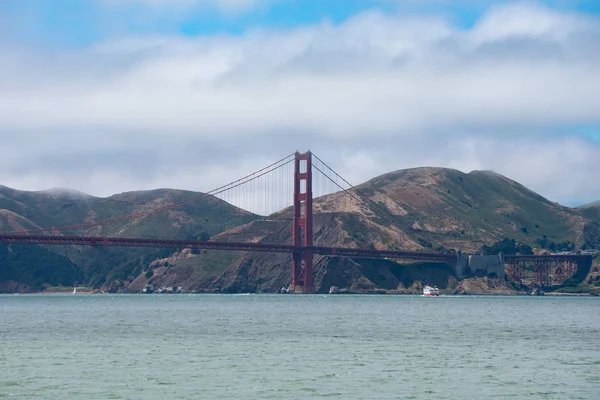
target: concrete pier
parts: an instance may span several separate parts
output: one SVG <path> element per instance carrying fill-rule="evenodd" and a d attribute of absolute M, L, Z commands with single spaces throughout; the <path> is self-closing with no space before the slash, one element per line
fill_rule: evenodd
<path fill-rule="evenodd" d="M 502 253 L 495 255 L 465 255 L 459 252 L 455 268 L 455 273 L 458 279 L 462 279 L 469 274 L 486 276 L 493 274 L 500 278 L 504 278 L 506 274 L 505 267 L 504 257 Z"/>

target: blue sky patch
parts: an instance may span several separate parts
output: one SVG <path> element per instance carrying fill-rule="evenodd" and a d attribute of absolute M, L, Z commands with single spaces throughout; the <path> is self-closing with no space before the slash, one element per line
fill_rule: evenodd
<path fill-rule="evenodd" d="M 166 6 L 149 6 L 140 1 L 124 1 L 111 3 L 106 0 L 3 0 L 0 4 L 0 22 L 5 21 L 5 28 L 0 33 L 4 38 L 13 41 L 52 46 L 73 46 L 86 45 L 112 37 L 126 35 L 154 34 L 187 35 L 242 34 L 248 30 L 264 28 L 285 29 L 327 21 L 337 25 L 362 12 L 375 9 L 385 13 L 397 13 L 439 15 L 447 17 L 457 25 L 466 28 L 471 27 L 489 7 L 509 3 L 503 0 L 419 0 L 291 0 L 265 1 L 245 10 L 228 12 L 216 6 L 207 6 L 204 2 L 186 7 L 173 4 Z M 542 3 L 557 9 L 594 13 L 600 13 L 600 2 L 596 0 L 547 0 Z"/>

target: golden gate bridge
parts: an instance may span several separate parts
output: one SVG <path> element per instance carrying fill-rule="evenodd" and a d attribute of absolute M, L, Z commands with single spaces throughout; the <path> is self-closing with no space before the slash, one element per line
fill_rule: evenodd
<path fill-rule="evenodd" d="M 137 247 L 175 248 L 276 253 L 286 253 L 292 256 L 290 291 L 301 293 L 314 293 L 313 276 L 314 255 L 365 258 L 419 260 L 443 262 L 450 264 L 457 261 L 461 253 L 451 252 L 425 252 L 390 249 L 335 247 L 320 246 L 313 243 L 313 197 L 322 197 L 335 192 L 341 192 L 349 203 L 332 205 L 341 209 L 361 207 L 380 219 L 401 229 L 410 229 L 391 212 L 362 191 L 351 184 L 310 151 L 305 153 L 296 152 L 251 174 L 227 184 L 181 201 L 122 216 L 74 225 L 10 232 L 0 234 L 0 243 L 15 244 L 108 246 Z M 292 191 L 292 236 L 290 244 L 274 244 L 257 242 L 237 242 L 163 239 L 159 238 L 139 238 L 63 235 L 64 231 L 75 231 L 133 220 L 170 210 L 174 210 L 201 200 L 216 197 L 231 204 L 238 204 L 240 209 L 253 209 L 266 214 L 275 209 L 281 210 L 285 208 L 285 189 Z M 572 276 L 584 264 L 591 265 L 592 257 L 587 255 L 505 255 L 504 259 L 509 268 L 509 277 L 517 282 L 522 279 L 526 264 L 535 264 L 535 280 L 539 285 L 547 284 L 551 265 L 558 265 L 555 270 Z M 290 176 L 292 181 L 285 181 Z"/>

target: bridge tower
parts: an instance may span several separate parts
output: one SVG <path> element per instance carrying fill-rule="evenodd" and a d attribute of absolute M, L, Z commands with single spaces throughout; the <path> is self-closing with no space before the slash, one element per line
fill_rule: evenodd
<path fill-rule="evenodd" d="M 299 293 L 313 293 L 314 291 L 312 272 L 313 262 L 313 214 L 312 181 L 312 155 L 310 151 L 302 154 L 296 152 L 295 157 L 293 207 L 294 208 L 293 225 L 293 246 L 298 250 L 293 253 L 292 272 L 292 279 L 290 292 Z"/>

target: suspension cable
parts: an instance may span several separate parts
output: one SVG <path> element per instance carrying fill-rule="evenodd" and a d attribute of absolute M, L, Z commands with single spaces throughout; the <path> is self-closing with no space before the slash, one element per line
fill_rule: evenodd
<path fill-rule="evenodd" d="M 395 225 L 401 229 L 406 229 L 412 231 L 419 239 L 426 240 L 420 232 L 407 224 L 399 220 L 396 216 L 386 209 L 382 207 L 350 183 L 330 167 L 317 156 L 313 152 L 313 156 L 345 183 L 349 186 L 350 189 L 355 191 L 361 196 L 368 200 L 375 207 L 391 217 L 393 221 L 391 221 L 381 214 L 376 212 L 367 204 L 348 190 L 344 188 L 334 180 L 313 164 L 313 167 L 316 169 L 336 186 L 340 188 L 344 193 L 349 195 L 360 203 L 368 207 L 387 222 Z"/>

